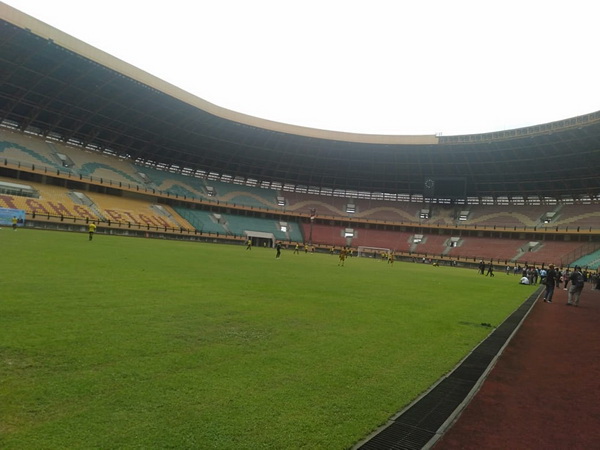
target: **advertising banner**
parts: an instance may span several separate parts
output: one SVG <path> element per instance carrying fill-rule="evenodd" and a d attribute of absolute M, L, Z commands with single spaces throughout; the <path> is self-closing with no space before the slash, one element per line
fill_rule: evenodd
<path fill-rule="evenodd" d="M 0 226 L 12 226 L 15 218 L 16 218 L 16 227 L 23 227 L 25 223 L 25 212 L 24 210 L 5 208 L 0 208 Z"/>

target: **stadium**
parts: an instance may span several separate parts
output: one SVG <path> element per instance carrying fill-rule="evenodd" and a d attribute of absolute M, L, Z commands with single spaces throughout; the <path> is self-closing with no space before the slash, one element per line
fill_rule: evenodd
<path fill-rule="evenodd" d="M 449 136 L 402 136 L 357 134 L 313 129 L 264 120 L 227 110 L 202 100 L 3 4 L 0 53 L 2 60 L 0 170 L 0 221 L 5 228 L 18 213 L 20 229 L 88 233 L 90 223 L 97 224 L 95 241 L 102 237 L 129 237 L 160 246 L 165 242 L 229 245 L 222 248 L 253 246 L 268 251 L 278 243 L 291 251 L 297 245 L 311 253 L 327 255 L 347 246 L 357 255 L 373 259 L 393 253 L 398 263 L 433 263 L 452 268 L 474 269 L 482 261 L 500 271 L 528 266 L 543 268 L 552 263 L 563 269 L 581 265 L 592 278 L 600 264 L 600 111 L 551 123 L 490 133 Z M 489 344 L 488 357 L 476 363 L 479 375 L 457 389 L 465 394 L 450 401 L 447 414 L 434 423 L 384 428 L 389 437 L 366 439 L 381 422 L 356 432 L 362 448 L 420 448 L 436 440 L 473 389 L 477 389 L 497 354 L 528 314 L 540 292 L 534 292 L 509 315 L 481 345 Z M 306 448 L 327 448 L 313 442 Z M 214 441 L 205 448 L 222 448 Z M 578 162 L 564 161 L 573 155 Z M 398 410 L 387 411 L 388 419 Z"/>

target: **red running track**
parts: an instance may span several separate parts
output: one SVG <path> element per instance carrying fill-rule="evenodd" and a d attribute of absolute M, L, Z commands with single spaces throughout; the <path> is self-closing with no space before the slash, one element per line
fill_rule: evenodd
<path fill-rule="evenodd" d="M 552 304 L 545 303 L 539 298 L 515 335 L 499 358 L 480 389 L 456 421 L 434 446 L 434 450 L 472 449 L 483 450 L 494 449 L 511 450 L 538 449 L 585 450 L 600 449 L 600 291 L 591 289 L 589 282 L 581 294 L 580 305 L 576 307 L 566 305 L 567 291 L 556 289 Z"/>

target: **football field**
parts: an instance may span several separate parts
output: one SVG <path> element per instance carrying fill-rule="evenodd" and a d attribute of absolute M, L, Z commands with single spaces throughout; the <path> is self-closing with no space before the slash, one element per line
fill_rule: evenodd
<path fill-rule="evenodd" d="M 492 331 L 482 323 L 497 326 L 536 289 L 518 284 L 518 277 L 497 271 L 494 278 L 478 275 L 476 270 L 397 262 L 392 266 L 379 260 L 351 258 L 339 268 L 337 255 L 296 253 L 284 249 L 278 260 L 273 249 L 124 237 L 97 234 L 91 243 L 85 233 L 0 229 L 0 447 L 4 449 L 97 448 L 344 449 L 358 442 L 436 382 Z"/>

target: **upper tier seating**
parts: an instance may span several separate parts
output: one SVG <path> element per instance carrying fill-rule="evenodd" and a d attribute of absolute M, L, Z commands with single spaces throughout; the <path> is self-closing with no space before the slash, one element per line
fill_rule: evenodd
<path fill-rule="evenodd" d="M 207 180 L 206 182 L 207 186 L 212 187 L 217 196 L 213 197 L 220 202 L 239 205 L 262 208 L 269 209 L 282 209 L 277 204 L 277 191 L 273 190 L 247 186 L 238 184 Z"/>
<path fill-rule="evenodd" d="M 419 221 L 418 214 L 423 204 L 416 203 L 380 201 L 375 200 L 355 199 L 285 192 L 281 194 L 286 200 L 286 205 L 285 210 L 298 213 L 310 214 L 311 210 L 315 210 L 317 217 L 334 217 L 339 218 L 343 217 L 395 222 L 408 222 L 415 223 Z M 347 212 L 347 205 L 352 204 L 356 208 L 354 213 Z"/>
<path fill-rule="evenodd" d="M 62 170 L 63 167 L 58 160 L 52 157 L 50 149 L 45 143 L 38 138 L 31 137 L 5 130 L 0 131 L 0 158 L 14 164 L 29 165 L 47 167 L 56 170 Z"/>
<path fill-rule="evenodd" d="M 154 169 L 142 166 L 133 166 L 137 171 L 145 175 L 145 183 L 148 187 L 153 188 L 159 191 L 166 192 L 184 197 L 202 199 L 207 198 L 205 184 L 200 178 L 187 176 L 179 174 Z"/>
<path fill-rule="evenodd" d="M 65 173 L 105 180 L 116 184 L 120 183 L 141 185 L 142 181 L 132 169 L 130 164 L 122 159 L 110 155 L 66 145 L 56 142 L 47 142 L 37 137 L 24 135 L 6 130 L 2 130 L 0 144 L 0 156 L 12 162 L 19 162 L 23 164 L 30 164 L 37 167 L 45 167 Z M 59 158 L 59 154 L 66 156 L 70 160 L 68 166 Z"/>
<path fill-rule="evenodd" d="M 470 213 L 468 220 L 464 222 L 467 225 L 474 225 L 492 227 L 492 226 L 511 228 L 534 227 L 542 225 L 542 219 L 545 214 L 554 210 L 556 206 L 536 205 L 509 205 L 505 206 L 501 205 L 471 205 L 468 209 Z"/>
<path fill-rule="evenodd" d="M 557 215 L 556 221 L 553 221 L 549 226 L 569 227 L 569 229 L 574 229 L 578 227 L 585 230 L 600 228 L 600 207 L 597 205 L 582 205 L 563 205 Z"/>

